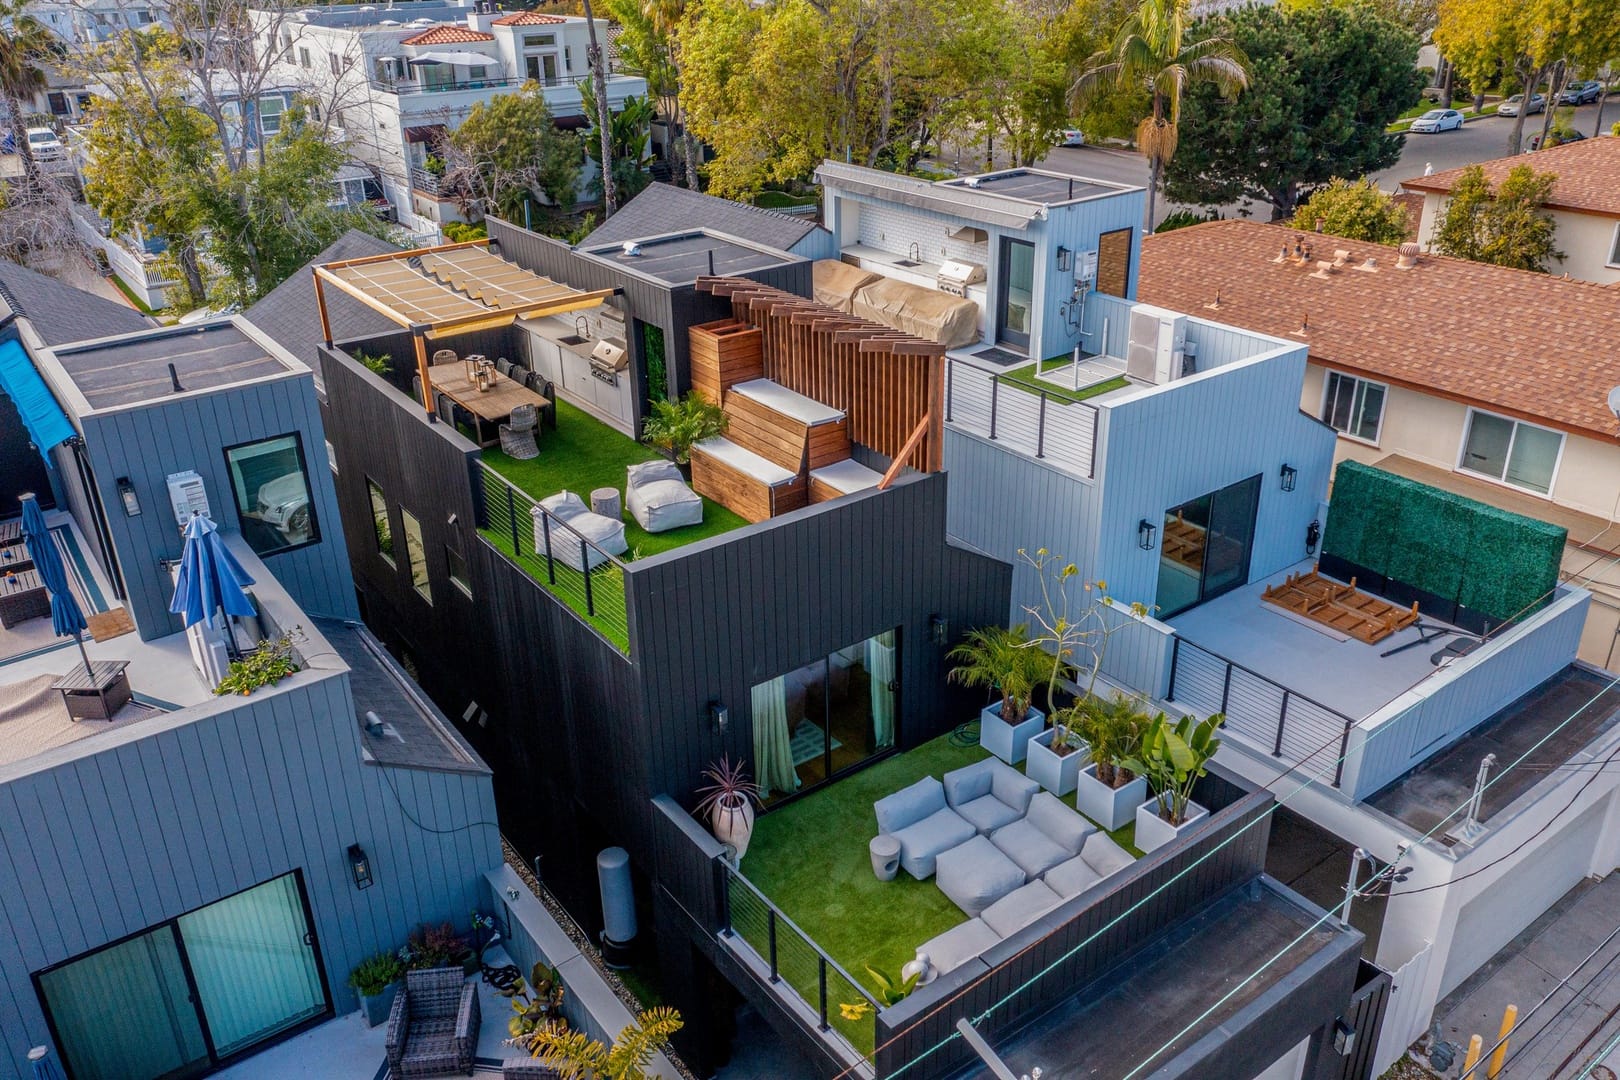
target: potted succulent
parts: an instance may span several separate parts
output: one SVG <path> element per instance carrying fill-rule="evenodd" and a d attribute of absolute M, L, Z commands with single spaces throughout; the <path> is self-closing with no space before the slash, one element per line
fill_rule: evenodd
<path fill-rule="evenodd" d="M 1034 689 L 1046 676 L 1052 657 L 1030 641 L 1026 627 L 1022 624 L 1009 629 L 993 626 L 974 629 L 947 655 L 958 663 L 947 677 L 963 686 L 998 691 L 1001 699 L 981 710 L 980 745 L 1010 765 L 1024 761 L 1029 740 L 1045 728 L 1045 715 L 1030 704 Z"/>
<path fill-rule="evenodd" d="M 643 421 L 643 441 L 669 455 L 685 475 L 690 476 L 690 452 L 693 445 L 706 439 L 725 434 L 730 422 L 720 407 L 698 393 L 689 392 L 678 401 L 652 401 L 649 414 Z"/>
<path fill-rule="evenodd" d="M 358 992 L 361 1009 L 365 1016 L 368 1027 L 376 1027 L 386 1021 L 390 1013 L 399 982 L 405 970 L 399 956 L 392 952 L 383 952 L 363 960 L 350 974 L 348 984 Z"/>
<path fill-rule="evenodd" d="M 1201 721 L 1192 716 L 1185 716 L 1173 725 L 1162 711 L 1148 721 L 1143 730 L 1137 753 L 1119 763 L 1145 777 L 1155 796 L 1141 804 L 1136 811 L 1136 846 L 1146 852 L 1172 842 L 1180 832 L 1208 815 L 1207 809 L 1192 801 L 1192 791 L 1198 779 L 1206 774 L 1208 762 L 1219 748 L 1220 740 L 1214 735 L 1225 716 L 1216 714 Z"/>
<path fill-rule="evenodd" d="M 716 838 L 734 848 L 736 861 L 740 863 L 748 848 L 755 819 L 755 806 L 759 801 L 758 785 L 748 779 L 742 765 L 722 756 L 719 762 L 704 770 L 703 777 L 711 782 L 697 792 L 701 797 L 696 809 L 700 817 L 707 817 Z"/>
<path fill-rule="evenodd" d="M 1119 693 L 1109 701 L 1089 697 L 1078 707 L 1075 727 L 1090 748 L 1089 763 L 1079 770 L 1076 780 L 1076 809 L 1110 832 L 1127 825 L 1147 795 L 1147 781 L 1121 762 L 1138 754 L 1143 726 L 1149 718 L 1140 708 L 1138 702 Z"/>

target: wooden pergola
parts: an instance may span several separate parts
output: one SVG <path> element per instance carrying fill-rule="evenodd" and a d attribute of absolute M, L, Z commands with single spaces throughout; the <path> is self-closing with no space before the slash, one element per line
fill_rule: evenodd
<path fill-rule="evenodd" d="M 313 268 L 315 292 L 324 343 L 330 348 L 333 340 L 324 287 L 329 284 L 411 332 L 418 373 L 425 389 L 430 386 L 427 341 L 469 331 L 498 328 L 525 319 L 566 313 L 599 305 L 616 290 L 581 291 L 526 270 L 488 251 L 488 239 L 410 250 L 324 264 Z M 424 391 L 424 408 L 433 413 L 432 394 Z"/>

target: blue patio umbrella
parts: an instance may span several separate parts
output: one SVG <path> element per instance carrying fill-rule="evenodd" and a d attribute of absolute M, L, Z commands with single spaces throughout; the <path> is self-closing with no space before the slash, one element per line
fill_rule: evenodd
<path fill-rule="evenodd" d="M 91 668 L 81 635 L 88 625 L 76 599 L 69 588 L 65 568 L 35 496 L 26 493 L 21 497 L 22 511 L 21 531 L 36 571 L 49 595 L 53 629 L 58 636 L 72 636 L 77 644 L 88 674 Z"/>
<path fill-rule="evenodd" d="M 33 1080 L 63 1080 L 63 1075 L 47 1047 L 33 1047 L 28 1055 L 28 1059 L 32 1066 L 33 1072 Z"/>
<path fill-rule="evenodd" d="M 168 610 L 182 616 L 187 627 L 206 620 L 212 626 L 215 612 L 221 610 L 228 616 L 251 616 L 256 612 L 243 588 L 255 583 L 226 546 L 214 522 L 198 514 L 191 519 L 184 532 L 185 540 L 175 592 Z"/>

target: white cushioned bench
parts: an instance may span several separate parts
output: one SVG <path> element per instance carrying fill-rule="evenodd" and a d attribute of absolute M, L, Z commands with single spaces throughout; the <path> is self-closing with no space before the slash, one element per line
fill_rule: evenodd
<path fill-rule="evenodd" d="M 731 385 L 730 392 L 750 399 L 776 412 L 810 426 L 843 420 L 846 416 L 842 411 L 767 379 L 757 379 Z"/>
<path fill-rule="evenodd" d="M 781 512 L 802 507 L 807 503 L 807 486 L 800 474 L 775 463 L 763 456 L 723 436 L 717 436 L 694 444 L 691 453 L 693 488 L 699 493 L 716 500 L 750 521 L 763 521 Z"/>
<path fill-rule="evenodd" d="M 850 459 L 846 459 L 810 471 L 810 496 L 812 502 L 822 502 L 860 491 L 874 488 L 882 481 L 882 474 Z"/>

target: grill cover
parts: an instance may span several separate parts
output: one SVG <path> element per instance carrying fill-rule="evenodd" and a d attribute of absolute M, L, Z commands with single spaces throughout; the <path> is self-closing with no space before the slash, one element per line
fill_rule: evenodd
<path fill-rule="evenodd" d="M 860 288 L 853 298 L 852 314 L 879 322 L 913 336 L 941 343 L 948 348 L 960 347 L 979 340 L 980 309 L 974 301 L 892 279 L 881 278 Z"/>
<path fill-rule="evenodd" d="M 880 279 L 880 275 L 836 260 L 818 260 L 813 265 L 813 287 L 814 299 L 818 302 L 847 313 L 852 311 L 852 300 L 861 287 Z"/>

